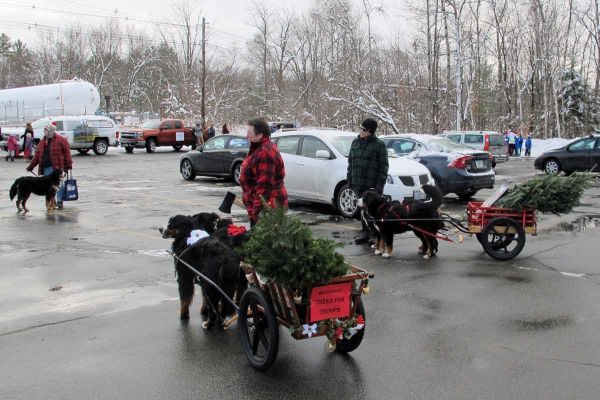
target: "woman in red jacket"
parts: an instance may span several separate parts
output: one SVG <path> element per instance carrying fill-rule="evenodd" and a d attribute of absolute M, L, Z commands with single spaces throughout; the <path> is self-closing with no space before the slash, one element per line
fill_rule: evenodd
<path fill-rule="evenodd" d="M 262 207 L 261 196 L 267 202 L 271 202 L 278 206 L 287 207 L 288 203 L 287 191 L 284 184 L 285 170 L 283 160 L 278 149 L 270 140 L 271 133 L 268 123 L 262 118 L 255 118 L 248 121 L 248 128 L 246 136 L 250 143 L 250 148 L 247 156 L 242 165 L 240 178 L 240 182 L 243 192 L 243 202 L 249 215 L 251 227 L 256 223 Z"/>

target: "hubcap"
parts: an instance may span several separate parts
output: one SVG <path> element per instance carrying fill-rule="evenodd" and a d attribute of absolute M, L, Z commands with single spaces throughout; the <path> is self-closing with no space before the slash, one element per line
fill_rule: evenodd
<path fill-rule="evenodd" d="M 342 191 L 340 195 L 339 206 L 340 210 L 344 215 L 349 216 L 353 215 L 356 211 L 357 207 L 357 197 L 352 189 L 347 188 Z"/>
<path fill-rule="evenodd" d="M 558 172 L 558 165 L 555 161 L 551 161 L 546 164 L 546 171 L 549 173 L 554 174 Z"/>
<path fill-rule="evenodd" d="M 234 178 L 236 183 L 238 184 L 240 183 L 241 167 L 242 166 L 237 166 L 234 172 Z"/>
<path fill-rule="evenodd" d="M 189 178 L 191 175 L 191 165 L 188 161 L 184 161 L 181 168 L 181 172 L 185 179 Z"/>
<path fill-rule="evenodd" d="M 108 150 L 107 149 L 105 142 L 101 141 L 103 142 L 99 142 L 96 147 L 97 147 L 97 151 L 100 153 L 104 153 Z"/>

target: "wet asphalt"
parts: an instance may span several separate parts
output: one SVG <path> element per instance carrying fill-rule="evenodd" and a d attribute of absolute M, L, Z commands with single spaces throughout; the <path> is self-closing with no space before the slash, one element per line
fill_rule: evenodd
<path fill-rule="evenodd" d="M 338 218 L 329 207 L 295 203 L 291 210 L 308 223 L 315 234 L 332 238 L 341 244 L 340 252 L 351 262 L 374 272 L 370 293 L 364 297 L 367 325 L 364 343 L 348 357 L 324 352 L 324 338 L 296 341 L 281 327 L 279 356 L 272 369 L 265 373 L 253 371 L 242 352 L 236 329 L 203 331 L 196 301 L 190 323 L 180 323 L 173 261 L 165 251 L 170 244 L 157 233 L 172 215 L 216 210 L 227 190 L 240 191 L 221 179 L 199 178 L 193 182 L 183 181 L 178 171 L 179 154 L 161 149 L 153 155 L 138 151 L 130 155 L 113 148 L 105 157 L 74 154 L 75 174 L 80 186 L 80 201 L 65 204 L 65 210 L 46 213 L 42 197 L 30 199 L 31 213 L 19 216 L 7 196 L 12 180 L 26 173 L 24 160 L 0 164 L 0 360 L 0 399 L 234 399 L 305 398 L 412 399 L 595 399 L 600 388 L 600 265 L 597 260 L 600 229 L 594 228 L 600 215 L 600 185 L 590 188 L 576 211 L 563 217 L 540 215 L 538 236 L 528 236 L 522 255 L 508 262 L 495 261 L 485 254 L 474 237 L 466 237 L 463 243 L 441 243 L 438 256 L 426 262 L 417 253 L 418 240 L 409 234 L 397 237 L 392 258 L 375 257 L 367 247 L 352 244 L 360 223 Z M 512 160 L 497 167 L 497 182 L 518 182 L 536 174 L 531 160 Z M 464 211 L 464 204 L 448 195 L 443 210 L 459 217 Z M 241 224 L 247 223 L 243 210 L 234 210 L 234 219 Z M 476 199 L 485 199 L 490 190 L 479 193 Z"/>

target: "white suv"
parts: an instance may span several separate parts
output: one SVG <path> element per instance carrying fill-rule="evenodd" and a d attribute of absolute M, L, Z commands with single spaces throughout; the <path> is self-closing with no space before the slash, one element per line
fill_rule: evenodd
<path fill-rule="evenodd" d="M 71 149 L 76 150 L 81 153 L 86 153 L 92 150 L 98 155 L 103 155 L 107 153 L 109 147 L 114 147 L 118 146 L 119 134 L 116 123 L 111 119 L 105 116 L 89 115 L 84 115 L 80 116 L 59 116 L 43 118 L 35 121 L 32 125 L 36 142 L 43 137 L 43 127 L 50 123 L 56 126 L 56 132 L 68 140 Z"/>
<path fill-rule="evenodd" d="M 272 134 L 272 139 L 277 145 L 284 161 L 286 174 L 285 183 L 289 198 L 328 204 L 332 204 L 344 217 L 351 218 L 358 213 L 357 197 L 347 184 L 348 155 L 352 141 L 357 137 L 357 133 L 314 128 Z M 384 188 L 384 194 L 390 195 L 395 201 L 422 195 L 421 186 L 425 184 L 436 185 L 428 169 L 420 163 L 401 157 L 390 157 L 387 182 Z"/>

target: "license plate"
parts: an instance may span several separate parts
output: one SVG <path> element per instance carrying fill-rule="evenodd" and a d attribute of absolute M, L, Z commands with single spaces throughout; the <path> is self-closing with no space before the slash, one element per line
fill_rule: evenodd
<path fill-rule="evenodd" d="M 475 167 L 478 169 L 483 169 L 484 167 L 484 161 L 482 160 L 475 160 Z"/>

